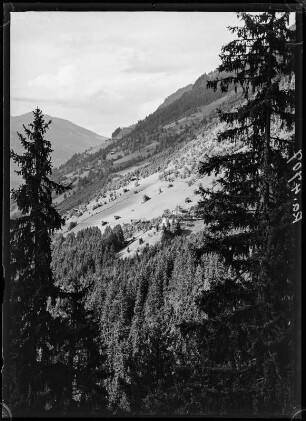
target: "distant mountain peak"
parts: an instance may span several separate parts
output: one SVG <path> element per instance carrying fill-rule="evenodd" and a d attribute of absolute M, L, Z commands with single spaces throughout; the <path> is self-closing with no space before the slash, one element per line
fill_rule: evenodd
<path fill-rule="evenodd" d="M 57 167 L 65 162 L 72 157 L 75 153 L 82 153 L 87 149 L 99 146 L 103 147 L 106 143 L 107 137 L 98 135 L 98 134 L 90 130 L 84 128 L 70 121 L 65 119 L 44 114 L 44 118 L 46 122 L 53 120 L 46 133 L 46 137 L 51 143 L 53 151 L 51 156 L 53 167 Z M 26 126 L 33 121 L 33 112 L 29 112 L 24 114 L 16 116 L 11 116 L 10 121 L 10 148 L 18 153 L 22 153 L 22 147 L 16 132 L 24 133 L 23 125 Z M 14 172 L 13 164 L 11 167 L 11 184 L 14 188 L 20 183 L 20 179 Z"/>

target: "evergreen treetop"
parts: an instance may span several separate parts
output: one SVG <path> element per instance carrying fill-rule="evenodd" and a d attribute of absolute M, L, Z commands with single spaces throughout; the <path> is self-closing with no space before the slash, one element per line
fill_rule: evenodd
<path fill-rule="evenodd" d="M 53 282 L 53 275 L 51 269 L 51 236 L 55 230 L 61 227 L 64 221 L 52 204 L 52 195 L 54 191 L 58 194 L 64 192 L 69 188 L 54 182 L 50 178 L 52 171 L 51 159 L 50 155 L 52 151 L 50 142 L 45 139 L 46 132 L 51 122 L 45 123 L 41 110 L 37 108 L 33 113 L 33 121 L 28 127 L 24 126 L 25 136 L 18 133 L 19 138 L 25 152 L 20 155 L 11 150 L 10 157 L 21 167 L 16 173 L 22 176 L 24 183 L 17 189 L 12 189 L 12 196 L 22 214 L 19 218 L 11 221 L 11 283 L 10 281 L 12 322 L 11 329 L 11 345 L 12 371 L 15 376 L 15 389 L 11 396 L 11 407 L 20 412 L 31 410 L 33 414 L 41 410 L 46 403 L 39 397 L 41 391 L 45 389 L 51 380 L 48 365 L 50 366 L 52 351 L 55 339 L 54 332 L 54 322 L 47 308 L 47 301 L 50 297 L 54 299 L 58 293 Z"/>
<path fill-rule="evenodd" d="M 277 13 L 273 11 L 255 15 L 240 12 L 238 16 L 244 21 L 244 26 L 230 28 L 231 31 L 237 33 L 238 39 L 231 42 L 222 48 L 221 58 L 222 63 L 217 70 L 228 73 L 224 78 L 206 82 L 207 86 L 216 89 L 227 90 L 230 84 L 241 87 L 242 97 L 239 106 L 230 112 L 219 112 L 219 119 L 227 123 L 227 127 L 223 132 L 218 134 L 218 142 L 238 143 L 244 147 L 225 155 L 208 158 L 206 162 L 201 163 L 200 174 L 219 174 L 219 188 L 212 190 L 199 188 L 204 200 L 200 203 L 203 209 L 204 221 L 209 224 L 214 238 L 211 238 L 211 246 L 216 241 L 219 234 L 222 238 L 222 252 L 233 264 L 233 256 L 249 255 L 250 247 L 259 243 L 258 228 L 268 221 L 274 208 L 278 206 L 277 199 L 276 184 L 283 185 L 288 171 L 287 161 L 294 149 L 294 135 L 281 132 L 292 130 L 294 121 L 294 90 L 287 84 L 281 82 L 287 76 L 291 79 L 294 69 L 294 56 L 292 46 L 294 32 L 288 28 L 289 13 Z"/>
<path fill-rule="evenodd" d="M 222 48 L 220 71 L 228 72 L 224 78 L 207 82 L 208 87 L 227 91 L 231 84 L 241 91 L 241 100 L 237 107 L 229 112 L 219 111 L 219 119 L 227 124 L 225 130 L 217 136 L 219 142 L 238 143 L 239 148 L 224 155 L 209 157 L 200 166 L 199 173 L 219 175 L 216 188 L 209 189 L 199 188 L 202 198 L 200 205 L 207 232 L 206 242 L 201 252 L 216 252 L 230 268 L 230 272 L 224 276 L 217 273 L 208 290 L 202 292 L 197 304 L 207 317 L 199 330 L 203 339 L 203 362 L 207 370 L 206 389 L 213 402 L 222 402 L 228 413 L 240 413 L 251 410 L 255 413 L 277 414 L 290 412 L 294 406 L 293 387 L 293 350 L 292 331 L 294 323 L 293 303 L 295 252 L 292 219 L 293 195 L 288 182 L 291 176 L 291 169 L 287 162 L 294 153 L 294 90 L 290 81 L 294 73 L 293 31 L 288 28 L 289 14 L 271 11 L 259 14 L 238 13 L 245 26 L 230 28 L 239 37 Z M 215 386 L 223 384 L 220 390 Z M 240 403 L 236 406 L 238 394 Z"/>

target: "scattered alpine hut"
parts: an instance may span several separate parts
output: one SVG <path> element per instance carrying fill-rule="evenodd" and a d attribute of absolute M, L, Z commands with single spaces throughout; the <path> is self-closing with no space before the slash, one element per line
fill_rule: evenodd
<path fill-rule="evenodd" d="M 169 230 L 172 223 L 172 219 L 171 219 L 167 217 L 163 217 L 161 224 L 161 228 L 163 229 L 168 228 Z"/>
<path fill-rule="evenodd" d="M 199 212 L 199 205 L 195 205 L 191 207 L 189 211 L 189 213 L 191 217 L 195 217 L 198 216 Z"/>
<path fill-rule="evenodd" d="M 138 225 L 143 221 L 140 219 L 131 219 L 131 224 L 134 226 Z"/>
<path fill-rule="evenodd" d="M 164 217 L 160 225 L 162 230 L 169 230 L 173 232 L 174 231 L 178 228 L 180 228 L 180 223 L 179 218 L 172 218 Z"/>

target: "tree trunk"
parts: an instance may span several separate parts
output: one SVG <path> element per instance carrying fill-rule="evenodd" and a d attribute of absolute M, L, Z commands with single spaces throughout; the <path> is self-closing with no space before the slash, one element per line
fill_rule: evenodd
<path fill-rule="evenodd" d="M 270 180 L 269 182 L 270 169 L 269 165 L 270 161 L 270 150 L 271 128 L 271 116 L 272 112 L 271 108 L 271 104 L 268 100 L 268 105 L 266 105 L 265 139 L 264 152 L 264 192 L 263 196 L 264 206 L 264 217 L 265 221 L 268 221 L 269 204 L 270 188 Z M 266 84 L 267 90 L 271 86 L 272 80 L 272 57 L 273 51 L 271 45 L 269 45 L 270 41 L 270 32 L 267 36 L 268 48 L 268 59 L 267 80 Z M 275 19 L 275 13 L 273 13 L 270 22 L 268 31 L 273 31 L 274 17 Z"/>

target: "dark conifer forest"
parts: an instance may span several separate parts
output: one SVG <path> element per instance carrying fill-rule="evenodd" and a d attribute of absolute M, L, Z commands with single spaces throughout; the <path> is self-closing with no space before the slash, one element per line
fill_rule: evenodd
<path fill-rule="evenodd" d="M 194 108 L 206 104 L 197 93 L 201 89 L 218 100 L 230 91 L 241 95 L 235 107 L 219 109 L 218 118 L 226 128 L 216 136 L 218 144 L 239 143 L 239 150 L 229 149 L 221 155 L 207 155 L 206 159 L 196 162 L 198 175 L 216 177 L 212 188 L 200 186 L 197 191 L 197 218 L 203 222 L 202 231 L 183 237 L 179 220 L 174 227 L 162 226 L 161 241 L 152 246 L 148 245 L 129 257 L 121 258 L 120 253 L 128 244 L 127 228 L 120 224 L 120 215 L 115 226 L 101 229 L 96 226 L 74 232 L 60 233 L 66 221 L 52 202 L 52 197 L 69 191 L 72 186 L 52 180 L 51 144 L 48 139 L 48 125 L 38 107 L 33 113 L 33 123 L 18 135 L 25 151 L 20 156 L 11 150 L 11 159 L 18 164 L 24 184 L 11 192 L 21 214 L 10 222 L 10 300 L 6 308 L 10 315 L 9 348 L 4 358 L 7 369 L 4 380 L 5 401 L 14 416 L 110 417 L 114 416 L 289 417 L 299 408 L 299 374 L 297 370 L 299 345 L 296 340 L 299 317 L 296 313 L 299 254 L 296 232 L 302 217 L 294 206 L 300 196 L 300 180 L 295 175 L 302 156 L 295 143 L 295 31 L 289 28 L 289 13 L 270 11 L 258 14 L 240 13 L 241 26 L 229 29 L 237 38 L 223 47 L 220 55 L 221 63 L 217 71 L 201 79 L 201 85 L 185 93 L 179 101 L 158 110 L 138 125 L 128 140 L 182 115 L 190 102 Z M 153 200 L 144 195 L 142 203 Z M 78 162 L 76 155 L 69 164 Z"/>

